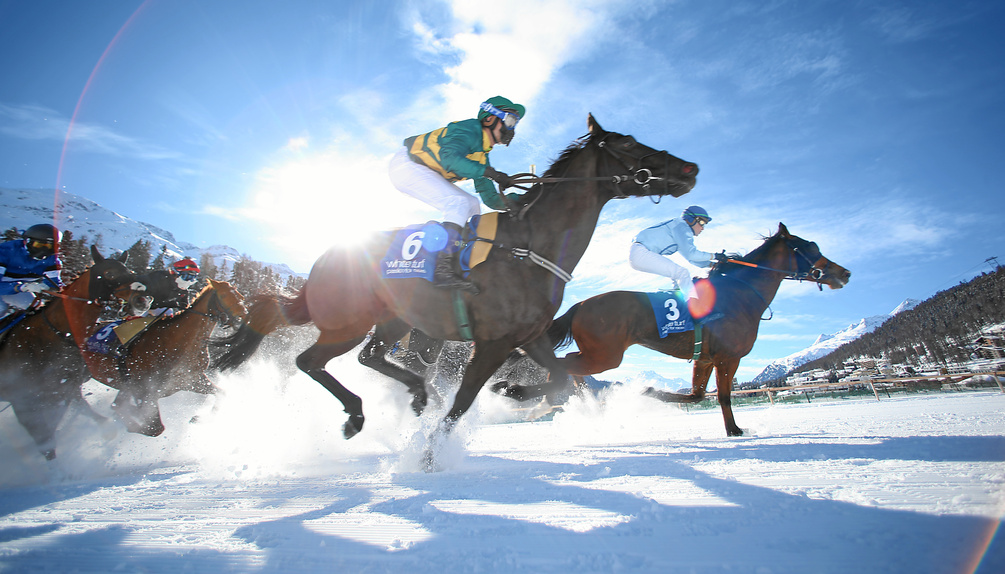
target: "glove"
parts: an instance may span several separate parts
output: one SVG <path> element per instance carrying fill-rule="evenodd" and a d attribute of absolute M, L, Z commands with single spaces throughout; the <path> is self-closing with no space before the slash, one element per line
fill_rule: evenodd
<path fill-rule="evenodd" d="M 35 294 L 51 289 L 49 286 L 42 282 L 24 282 L 19 285 L 19 292 L 27 292 Z"/>
<path fill-rule="evenodd" d="M 486 166 L 484 173 L 484 176 L 495 181 L 498 185 L 500 191 L 512 186 L 512 178 L 508 175 L 495 169 L 490 166 Z"/>
<path fill-rule="evenodd" d="M 722 252 L 713 254 L 713 258 L 716 262 L 720 263 L 724 263 L 728 261 L 729 258 L 726 256 L 724 250 Z"/>

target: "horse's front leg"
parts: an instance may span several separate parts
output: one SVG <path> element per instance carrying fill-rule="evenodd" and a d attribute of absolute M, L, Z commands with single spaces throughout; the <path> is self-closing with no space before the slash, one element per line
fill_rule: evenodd
<path fill-rule="evenodd" d="M 569 375 L 562 363 L 555 355 L 552 345 L 548 337 L 544 335 L 526 344 L 521 347 L 532 360 L 549 371 L 548 382 L 536 385 L 528 385 L 524 386 L 502 381 L 492 385 L 492 391 L 505 396 L 520 401 L 524 401 L 548 395 L 550 397 L 568 388 L 569 384 Z"/>
<path fill-rule="evenodd" d="M 731 406 L 731 397 L 733 377 L 739 365 L 739 359 L 731 359 L 716 365 L 717 393 L 718 401 L 721 409 L 725 425 L 727 436 L 743 436 L 743 431 L 735 422 Z"/>
<path fill-rule="evenodd" d="M 158 403 L 158 395 L 143 387 L 139 387 L 134 389 L 128 388 L 119 391 L 112 403 L 113 410 L 126 427 L 129 432 L 155 437 L 163 433 L 165 429 L 160 413 Z"/>
<path fill-rule="evenodd" d="M 472 357 L 465 371 L 462 381 L 451 408 L 428 440 L 428 445 L 423 457 L 423 470 L 430 472 L 437 470 L 436 453 L 438 447 L 451 431 L 462 416 L 468 411 L 477 395 L 486 382 L 506 360 L 513 347 L 510 343 L 503 341 L 476 341 Z"/>

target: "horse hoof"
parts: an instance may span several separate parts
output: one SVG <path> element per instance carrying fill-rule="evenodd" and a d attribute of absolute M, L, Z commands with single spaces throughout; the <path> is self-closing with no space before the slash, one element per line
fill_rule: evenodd
<path fill-rule="evenodd" d="M 422 471 L 428 473 L 440 472 L 442 469 L 436 461 L 436 457 L 431 449 L 427 449 L 422 457 L 421 466 Z"/>
<path fill-rule="evenodd" d="M 743 436 L 744 433 L 742 429 L 738 428 L 734 428 L 736 429 L 731 429 L 727 431 L 727 436 Z"/>
<path fill-rule="evenodd" d="M 427 405 L 428 400 L 427 396 L 414 396 L 411 402 L 411 407 L 416 416 L 421 416 L 425 409 Z"/>
<path fill-rule="evenodd" d="M 503 381 L 493 384 L 491 390 L 497 394 L 510 398 L 521 400 L 521 387 Z"/>
<path fill-rule="evenodd" d="M 351 415 L 344 425 L 343 429 L 344 439 L 350 439 L 361 431 L 365 420 L 362 414 Z"/>

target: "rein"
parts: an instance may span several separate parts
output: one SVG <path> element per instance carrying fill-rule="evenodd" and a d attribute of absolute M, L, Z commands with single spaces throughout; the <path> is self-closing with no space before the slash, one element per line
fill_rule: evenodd
<path fill-rule="evenodd" d="M 526 191 L 530 189 L 526 185 L 583 181 L 606 181 L 618 186 L 623 183 L 631 182 L 641 186 L 647 193 L 650 189 L 650 183 L 656 181 L 662 181 L 666 178 L 653 175 L 652 171 L 647 168 L 635 168 L 636 164 L 641 165 L 642 161 L 653 155 L 666 155 L 666 164 L 669 165 L 669 154 L 665 151 L 655 151 L 637 157 L 629 153 L 617 150 L 607 146 L 606 140 L 602 139 L 597 144 L 599 148 L 606 151 L 616 159 L 631 173 L 623 175 L 605 176 L 559 177 L 538 177 L 531 173 L 521 173 L 515 174 L 510 178 L 513 182 L 512 186 Z M 620 188 L 617 197 L 622 198 L 629 196 L 620 192 Z M 626 156 L 631 162 L 623 161 Z M 653 202 L 659 203 L 658 199 Z"/>
<path fill-rule="evenodd" d="M 807 280 L 816 283 L 821 291 L 822 289 L 821 279 L 825 276 L 825 272 L 820 266 L 829 263 L 828 259 L 822 256 L 815 262 L 811 261 L 798 247 L 793 247 L 786 241 L 786 245 L 797 255 L 811 265 L 807 271 L 791 271 L 778 269 L 741 260 L 730 258 L 724 262 L 731 263 L 755 269 L 783 274 L 783 279 L 789 279 L 799 281 Z M 718 276 L 743 284 L 756 294 L 764 303 L 769 313 L 769 317 L 760 320 L 772 320 L 773 312 L 763 295 L 754 287 L 744 280 L 728 275 L 723 271 L 717 270 Z"/>

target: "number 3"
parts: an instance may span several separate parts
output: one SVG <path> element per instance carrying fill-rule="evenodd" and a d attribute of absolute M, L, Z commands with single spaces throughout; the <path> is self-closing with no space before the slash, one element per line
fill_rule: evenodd
<path fill-rule="evenodd" d="M 676 321 L 680 316 L 680 312 L 677 306 L 677 300 L 672 297 L 666 300 L 665 305 L 668 309 L 667 318 L 670 321 Z"/>

